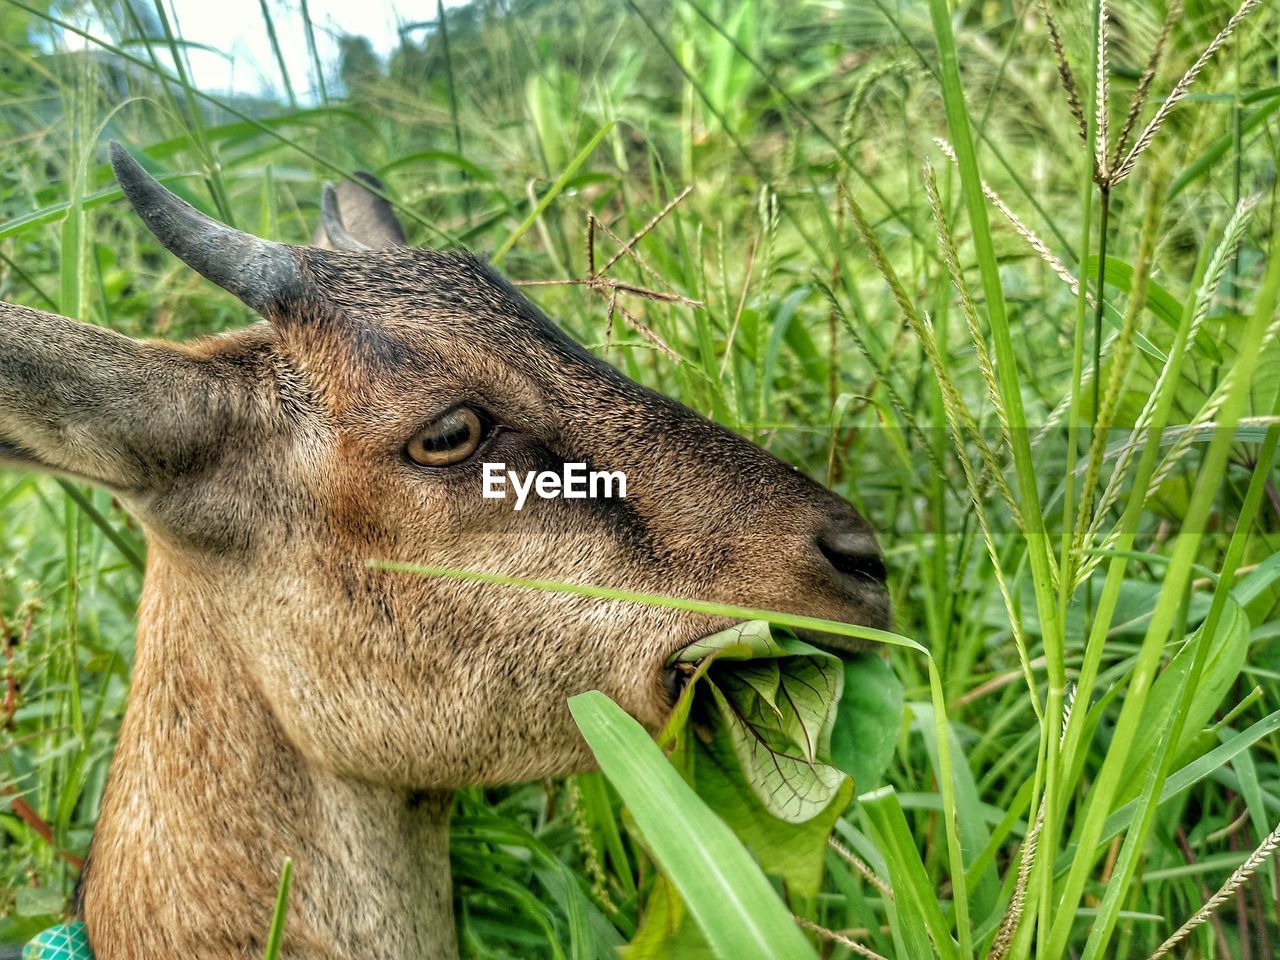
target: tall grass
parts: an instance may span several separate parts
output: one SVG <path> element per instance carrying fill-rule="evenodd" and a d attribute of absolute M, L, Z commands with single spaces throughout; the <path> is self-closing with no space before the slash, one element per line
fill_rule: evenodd
<path fill-rule="evenodd" d="M 741 4 L 726 0 L 534 2 L 433 12 L 386 64 L 324 63 L 306 9 L 264 1 L 260 28 L 276 46 L 277 95 L 246 99 L 194 87 L 184 47 L 163 4 L 92 4 L 93 26 L 64 20 L 66 6 L 1 2 L 0 296 L 140 335 L 186 338 L 244 324 L 249 314 L 163 253 L 126 212 L 102 160 L 108 135 L 130 142 L 177 193 L 219 217 L 279 239 L 304 242 L 317 216 L 320 181 L 361 167 L 383 176 L 415 242 L 487 250 L 519 281 L 576 280 L 527 290 L 574 335 L 632 375 L 727 423 L 847 495 L 873 521 L 887 550 L 899 633 L 918 642 L 889 650 L 909 701 L 886 783 L 868 784 L 837 826 L 822 897 L 799 919 L 823 957 L 1150 957 L 1176 932 L 1181 956 L 1266 958 L 1280 952 L 1273 832 L 1280 821 L 1280 498 L 1277 487 L 1280 98 L 1280 13 L 1271 4 L 1104 2 Z M 4 892 L 0 941 L 15 943 L 62 912 L 89 840 L 126 697 L 143 543 L 135 524 L 102 492 L 12 473 L 0 475 L 0 629 L 8 639 L 0 735 Z M 461 948 L 466 956 L 606 956 L 633 937 L 654 903 L 654 860 L 610 783 L 595 773 L 561 783 L 462 792 L 455 810 L 453 845 Z M 305 15 L 313 76 L 287 76 L 275 25 Z"/>

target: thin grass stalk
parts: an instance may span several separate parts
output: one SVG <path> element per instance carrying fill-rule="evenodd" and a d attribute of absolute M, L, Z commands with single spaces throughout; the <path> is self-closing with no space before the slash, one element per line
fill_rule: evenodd
<path fill-rule="evenodd" d="M 1053 16 L 1047 0 L 1036 0 L 1049 34 L 1050 44 L 1063 88 L 1067 98 L 1068 108 L 1076 122 L 1081 137 L 1092 154 L 1093 149 L 1090 143 L 1089 125 L 1085 117 L 1076 82 L 1069 63 L 1057 24 Z"/>
<path fill-rule="evenodd" d="M 455 151 L 460 158 L 464 156 L 462 132 L 455 81 L 454 65 L 449 36 L 448 20 L 445 13 L 444 0 L 437 0 L 437 23 L 445 66 L 445 72 L 451 125 L 453 130 Z M 464 188 L 463 199 L 464 212 L 468 225 L 472 220 L 472 196 L 469 190 L 465 190 L 471 179 L 470 173 L 464 168 L 458 172 Z"/>
<path fill-rule="evenodd" d="M 1094 444 L 1098 443 L 1099 433 L 1106 433 L 1099 427 L 1102 347 L 1102 326 L 1106 293 L 1107 246 L 1109 235 L 1111 194 L 1107 166 L 1109 99 L 1109 66 L 1107 52 L 1107 0 L 1095 0 L 1094 63 L 1094 86 L 1095 114 L 1093 130 L 1093 156 L 1094 178 L 1099 188 L 1098 266 L 1095 282 L 1096 297 L 1094 305 L 1092 375 L 1093 384 L 1091 418 L 1093 425 Z M 1078 508 L 1078 515 L 1083 516 L 1092 510 L 1092 488 L 1087 475 Z M 1069 584 L 1072 580 L 1071 571 L 1079 556 L 1074 551 L 1071 562 L 1064 565 L 1063 581 Z M 1078 545 L 1078 533 L 1073 536 L 1073 546 Z M 1082 275 L 1087 261 L 1082 259 Z M 1091 455 L 1090 464 L 1095 462 Z"/>
<path fill-rule="evenodd" d="M 999 99 L 997 95 L 1003 85 L 1021 38 L 1020 31 L 1014 30 L 1009 32 L 999 63 L 991 82 L 990 91 L 985 99 L 981 115 L 974 124 L 976 137 L 994 148 L 987 136 L 987 128 L 993 111 Z M 1030 3 L 1024 2 L 1013 7 L 1020 17 L 1026 13 Z"/>
<path fill-rule="evenodd" d="M 1240 563 L 1269 478 L 1280 433 L 1280 425 L 1272 425 L 1262 444 L 1257 468 L 1253 474 L 1220 573 L 1209 612 L 1200 628 L 1192 665 L 1182 683 L 1178 703 L 1174 710 L 1172 727 L 1162 742 L 1152 766 L 1152 777 L 1123 843 L 1119 859 L 1110 879 L 1084 951 L 1083 960 L 1093 960 L 1106 949 L 1110 935 L 1118 919 L 1123 897 L 1136 870 L 1141 853 L 1154 822 L 1161 789 L 1170 774 L 1176 748 L 1181 739 L 1193 693 L 1198 687 Z"/>
<path fill-rule="evenodd" d="M 763 252 L 760 280 L 760 294 L 767 302 L 770 297 L 777 259 L 776 243 L 779 221 L 777 193 L 765 186 L 760 193 L 758 212 L 760 218 L 763 238 L 762 246 Z M 752 412 L 752 438 L 758 441 L 764 417 L 766 389 L 765 376 L 765 361 L 768 341 L 771 331 L 769 326 L 762 317 L 756 325 L 757 341 L 754 352 L 759 364 L 754 377 L 754 402 Z"/>
<path fill-rule="evenodd" d="M 1093 188 L 1099 172 L 1095 158 L 1100 137 L 1095 114 L 1091 122 L 1083 123 L 1085 157 L 1080 172 L 1081 228 L 1079 238 L 1079 280 L 1073 288 L 1076 298 L 1072 351 L 1071 389 L 1066 406 L 1067 422 L 1062 515 L 1064 519 L 1059 538 L 1057 607 L 1050 616 L 1064 634 L 1073 592 L 1072 571 L 1077 561 L 1070 548 L 1072 533 L 1066 519 L 1072 516 L 1076 495 L 1076 466 L 1082 420 L 1086 320 L 1090 304 L 1086 274 L 1093 219 Z M 1043 750 L 1046 783 L 1044 803 L 1045 823 L 1035 857 L 1029 896 L 1036 907 L 1036 923 L 1019 926 L 1014 946 L 1018 956 L 1030 956 L 1032 935 L 1037 932 L 1043 940 L 1051 926 L 1056 906 L 1053 870 L 1070 796 L 1072 770 L 1068 736 L 1077 717 L 1087 714 L 1088 698 L 1082 711 L 1071 710 L 1056 737 L 1045 735 Z M 1097 36 L 1090 48 L 1095 59 L 1089 77 L 1096 78 L 1101 68 L 1100 45 Z M 1098 303 L 1105 301 L 1105 291 L 1100 285 L 1094 292 Z M 1078 684 L 1071 689 L 1073 698 L 1078 695 Z M 1067 781 L 1065 786 L 1058 785 L 1061 778 Z"/>
<path fill-rule="evenodd" d="M 1172 32 L 1173 25 L 1181 19 L 1183 7 L 1182 0 L 1171 0 L 1156 43 L 1153 47 L 1143 72 L 1135 89 L 1126 118 L 1116 142 L 1109 168 L 1116 169 L 1122 161 L 1134 128 L 1149 95 L 1150 89 Z"/>
<path fill-rule="evenodd" d="M 860 72 L 846 103 L 839 132 L 839 150 L 837 154 L 835 181 L 838 189 L 848 190 L 847 181 L 850 168 L 843 158 L 853 150 L 856 126 L 856 117 L 873 83 L 883 75 L 884 67 L 880 71 L 870 70 Z M 839 319 L 835 311 L 828 309 L 828 402 L 833 408 L 839 396 Z M 837 238 L 845 235 L 845 208 L 842 204 L 837 207 L 834 229 Z M 838 254 L 832 260 L 830 284 L 834 289 L 840 284 L 841 258 Z M 834 474 L 835 454 L 835 430 L 828 465 L 828 486 L 832 482 Z"/>
<path fill-rule="evenodd" d="M 1194 342 L 1223 276 L 1241 241 L 1258 199 L 1254 197 L 1241 202 L 1237 207 L 1226 227 L 1223 239 L 1215 250 L 1203 282 L 1196 290 L 1191 322 L 1187 335 L 1189 342 Z M 1128 441 L 1120 453 L 1103 494 L 1086 538 L 1090 541 L 1097 536 L 1103 521 L 1119 498 L 1129 467 L 1141 446 L 1154 414 L 1156 402 L 1173 367 L 1167 364 L 1161 368 L 1155 385 L 1136 420 Z M 1082 565 L 1077 582 L 1088 575 L 1101 560 L 1101 556 L 1093 556 Z"/>
<path fill-rule="evenodd" d="M 1110 95 L 1107 22 L 1109 18 L 1107 0 L 1096 0 L 1096 31 L 1095 36 L 1097 53 L 1095 65 L 1096 74 L 1095 87 L 1095 125 L 1096 131 L 1093 154 L 1095 169 L 1095 176 L 1101 185 L 1108 181 L 1107 154 L 1109 135 L 1109 99 Z M 1102 232 L 1105 239 L 1105 228 Z M 1103 289 L 1100 283 L 1099 290 Z"/>
<path fill-rule="evenodd" d="M 252 126 L 260 133 L 314 162 L 317 166 L 342 178 L 350 178 L 352 171 L 336 164 L 297 141 L 289 138 L 270 125 L 253 116 L 238 109 L 230 102 L 192 87 L 192 94 L 197 98 L 220 109 Z M 154 59 L 151 63 L 129 53 L 122 48 L 101 39 L 67 21 L 17 0 L 6 0 L 14 7 L 22 10 L 39 20 L 84 40 L 122 60 L 152 72 L 167 84 L 177 82 L 175 78 L 162 69 Z M 422 214 L 410 207 L 403 206 L 394 198 L 385 193 L 366 186 L 372 192 L 391 203 L 401 215 L 423 226 L 447 243 L 456 244 L 458 238 L 441 229 Z"/>
<path fill-rule="evenodd" d="M 1105 182 L 1099 187 L 1099 202 L 1098 262 L 1094 288 L 1097 292 L 1095 296 L 1092 335 L 1093 352 L 1092 363 L 1092 376 L 1094 385 L 1091 414 L 1095 435 L 1099 414 L 1103 327 L 1104 307 L 1106 295 L 1106 275 L 1111 193 L 1109 186 Z M 1083 493 L 1080 500 L 1084 503 Z"/>
<path fill-rule="evenodd" d="M 323 67 L 315 37 L 314 22 L 310 14 L 308 0 L 300 0 L 300 10 L 304 26 L 308 52 L 311 59 L 321 103 L 327 107 L 329 103 L 329 97 Z"/>
<path fill-rule="evenodd" d="M 296 111 L 298 106 L 286 63 L 280 45 L 275 25 L 266 0 L 259 0 L 263 20 L 275 62 L 279 70 L 291 111 Z"/>
<path fill-rule="evenodd" d="M 292 879 L 293 862 L 291 858 L 284 858 L 272 919 L 264 952 L 264 960 L 278 960 L 282 950 L 287 920 L 288 905 Z"/>
<path fill-rule="evenodd" d="M 1236 427 L 1248 399 L 1249 390 L 1280 287 L 1280 234 L 1274 236 L 1264 285 L 1241 341 L 1230 391 L 1222 407 L 1217 428 L 1207 450 L 1184 519 L 1184 528 L 1176 539 L 1163 587 L 1139 650 L 1110 748 L 1086 800 L 1083 822 L 1078 833 L 1078 853 L 1063 884 L 1057 912 L 1047 944 L 1046 956 L 1054 958 L 1065 955 L 1071 931 L 1106 818 L 1110 814 L 1136 728 L 1139 722 L 1168 637 L 1174 625 L 1214 500 L 1226 469 Z"/>
<path fill-rule="evenodd" d="M 926 194 L 932 211 L 941 255 L 960 298 L 962 312 L 972 340 L 978 365 L 1000 424 L 1002 444 L 1009 445 L 1009 426 L 1003 415 L 1003 408 L 999 401 L 999 389 L 988 350 L 979 326 L 976 308 L 960 265 L 953 235 L 945 218 L 933 169 L 926 158 L 923 168 L 923 177 Z M 990 477 L 1008 506 L 1015 524 L 1020 528 L 1025 525 L 1014 496 L 992 451 L 975 424 L 971 428 Z M 982 484 L 979 488 L 970 488 L 975 498 L 980 498 L 986 485 Z M 965 414 L 971 424 L 973 420 L 966 407 Z"/>
<path fill-rule="evenodd" d="M 738 315 L 730 316 L 726 313 L 724 319 L 730 331 L 724 350 L 724 355 L 719 375 L 726 384 L 726 404 L 731 411 L 733 420 L 732 426 L 737 428 L 742 421 L 741 402 L 739 387 L 740 378 L 736 364 L 733 359 L 732 347 L 738 321 Z M 720 299 L 726 311 L 734 301 L 730 289 L 726 253 L 727 243 L 723 221 L 716 224 L 716 238 L 715 251 L 717 272 L 720 282 Z M 752 244 L 748 267 L 754 267 L 755 243 Z M 733 374 L 725 380 L 724 375 L 727 370 Z"/>
<path fill-rule="evenodd" d="M 809 931 L 821 938 L 846 948 L 858 956 L 871 960 L 887 960 L 883 956 L 865 945 L 841 933 L 831 930 L 796 914 L 793 918 L 800 927 Z"/>
<path fill-rule="evenodd" d="M 1133 146 L 1111 176 L 1109 182 L 1113 185 L 1126 178 L 1132 171 L 1137 160 L 1149 146 L 1170 112 L 1189 92 L 1197 77 L 1207 63 L 1224 44 L 1242 21 L 1260 4 L 1260 0 L 1244 0 L 1240 7 L 1196 61 L 1178 82 L 1139 136 Z"/>
<path fill-rule="evenodd" d="M 973 958 L 973 934 L 969 911 L 966 868 L 959 832 L 955 785 L 944 687 L 937 663 L 931 656 L 927 662 L 937 745 L 939 789 L 948 851 L 954 921 L 957 934 L 960 957 Z"/>
<path fill-rule="evenodd" d="M 1237 869 L 1232 873 L 1215 894 L 1150 956 L 1149 960 L 1161 960 L 1166 957 L 1199 926 L 1208 921 L 1216 911 L 1250 880 L 1259 867 L 1280 847 L 1280 826 L 1276 827 Z"/>
<path fill-rule="evenodd" d="M 43 812 L 55 838 L 65 837 L 72 813 L 70 798 L 79 779 L 90 746 L 86 733 L 79 663 L 82 586 L 82 539 L 77 498 L 67 497 L 62 502 L 63 533 L 62 552 L 66 580 L 63 594 L 65 631 L 64 642 L 57 646 L 51 665 L 67 695 L 57 698 L 57 725 L 69 727 L 73 733 L 74 750 L 61 752 L 46 770 Z M 88 106 L 95 101 L 89 65 L 80 62 L 70 96 L 70 131 L 72 159 L 67 175 L 72 182 L 69 210 L 59 232 L 60 304 L 66 316 L 88 320 L 92 310 L 86 303 L 92 257 L 89 243 L 88 212 L 84 203 L 89 161 L 97 141 Z M 45 853 L 51 862 L 58 846 L 50 845 Z M 62 787 L 61 796 L 52 788 L 55 783 Z"/>
<path fill-rule="evenodd" d="M 486 571 L 461 568 L 419 565 L 374 560 L 366 561 L 368 568 L 557 593 L 594 599 L 644 604 L 658 608 L 688 611 L 741 620 L 765 620 L 773 624 L 800 630 L 819 631 L 907 648 L 928 657 L 928 650 L 915 640 L 885 630 L 820 618 L 704 600 L 632 591 L 594 584 L 508 576 Z"/>
<path fill-rule="evenodd" d="M 1176 385 L 1189 344 L 1193 306 L 1189 301 L 1185 306 L 1170 352 L 1166 367 L 1169 372 L 1154 393 L 1155 403 L 1151 430 L 1147 435 L 1123 516 L 1116 529 L 1117 539 L 1102 592 L 1095 610 L 1076 686 L 1076 700 L 1088 705 L 1091 701 L 1109 630 L 1119 598 L 1128 562 L 1128 554 L 1137 536 L 1138 522 L 1147 502 L 1145 487 L 1156 466 L 1159 450 L 1159 436 L 1172 410 Z M 1078 748 L 1083 734 L 1086 711 L 1072 712 L 1063 739 L 1063 763 L 1067 769 L 1073 769 Z M 1194 273 L 1193 286 L 1204 276 L 1210 255 L 1207 244 L 1202 250 Z"/>
<path fill-rule="evenodd" d="M 755 259 L 755 253 L 757 246 L 757 241 L 753 240 L 747 251 L 743 280 L 736 306 L 725 342 L 724 352 L 719 371 L 720 378 L 724 377 L 732 359 L 734 343 L 750 288 Z M 835 310 L 830 310 L 831 317 L 836 318 Z"/>
<path fill-rule="evenodd" d="M 1133 271 L 1133 280 L 1121 330 L 1112 353 L 1110 374 L 1105 391 L 1094 390 L 1096 413 L 1091 444 L 1074 528 L 1073 549 L 1078 552 L 1086 545 L 1086 534 L 1094 518 L 1093 499 L 1099 481 L 1106 452 L 1108 434 L 1130 370 L 1133 348 L 1133 340 L 1139 318 L 1145 308 L 1148 285 L 1164 201 L 1162 196 L 1166 180 L 1165 176 L 1155 176 L 1150 183 Z M 1095 333 L 1100 333 L 1100 326 L 1095 326 Z"/>
<path fill-rule="evenodd" d="M 1238 40 L 1233 49 L 1235 54 L 1234 93 L 1231 110 L 1232 158 L 1232 194 L 1234 203 L 1238 203 L 1242 199 L 1243 131 L 1241 91 L 1240 45 Z M 1240 268 L 1238 256 L 1232 260 L 1228 297 L 1233 301 L 1238 297 Z"/>

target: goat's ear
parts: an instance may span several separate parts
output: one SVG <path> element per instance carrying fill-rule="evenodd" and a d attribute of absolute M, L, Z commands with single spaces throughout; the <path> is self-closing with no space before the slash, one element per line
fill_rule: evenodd
<path fill-rule="evenodd" d="M 345 180 L 336 187 L 325 183 L 322 195 L 322 217 L 313 237 L 313 244 L 318 247 L 352 252 L 405 245 L 406 240 L 403 228 L 388 202 L 380 194 L 385 194 L 385 186 L 372 173 L 357 171 L 353 179 Z"/>
<path fill-rule="evenodd" d="M 265 314 L 273 307 L 300 297 L 304 287 L 297 257 L 287 246 L 270 242 L 230 228 L 207 217 L 171 193 L 146 172 L 119 142 L 112 141 L 110 148 L 112 166 L 126 198 L 160 243 L 206 278 L 232 293 L 252 308 Z"/>
<path fill-rule="evenodd" d="M 241 405 L 236 380 L 196 356 L 160 343 L 133 340 L 111 330 L 0 302 L 0 462 L 82 478 L 122 493 L 163 490 L 196 470 L 223 443 Z"/>

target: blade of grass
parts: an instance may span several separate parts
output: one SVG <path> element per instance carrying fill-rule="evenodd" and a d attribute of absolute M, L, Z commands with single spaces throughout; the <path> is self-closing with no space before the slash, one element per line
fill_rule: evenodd
<path fill-rule="evenodd" d="M 293 862 L 291 858 L 284 858 L 271 925 L 264 954 L 264 960 L 279 960 L 282 947 L 287 916 L 288 902 L 292 879 Z"/>
<path fill-rule="evenodd" d="M 1045 528 L 1037 482 L 1037 470 L 1029 439 L 1014 348 L 970 125 L 947 0 L 930 0 L 929 6 L 938 53 L 942 92 L 949 133 L 956 155 L 973 243 L 977 256 L 995 355 L 997 380 L 1011 439 L 1033 589 L 1042 627 L 1049 690 L 1042 718 L 1044 751 L 1048 761 L 1044 774 L 1044 790 L 1051 803 L 1059 784 L 1056 758 L 1066 685 L 1065 652 L 1061 626 L 1056 615 L 1054 553 Z M 1051 808 L 1045 822 L 1052 824 Z M 1053 844 L 1052 834 L 1046 846 Z"/>
<path fill-rule="evenodd" d="M 267 0 L 259 0 L 263 20 L 275 62 L 279 70 L 291 110 L 296 112 L 298 107 L 296 96 L 293 89 L 289 73 L 280 45 L 273 17 L 268 6 Z"/>
<path fill-rule="evenodd" d="M 593 691 L 570 698 L 569 708 L 604 773 L 627 804 L 648 849 L 667 878 L 676 886 L 715 954 L 723 960 L 774 960 L 781 957 L 816 960 L 814 953 L 761 871 L 729 828 L 696 795 L 641 726 L 601 692 Z"/>
<path fill-rule="evenodd" d="M 59 478 L 58 482 L 66 494 L 103 534 L 119 551 L 126 561 L 139 572 L 145 572 L 145 561 L 134 545 L 119 532 L 106 516 L 102 514 L 87 496 L 72 482 Z"/>
<path fill-rule="evenodd" d="M 1226 469 L 1236 425 L 1248 399 L 1253 374 L 1261 354 L 1261 344 L 1272 318 L 1280 285 L 1280 235 L 1274 236 L 1266 276 L 1253 314 L 1241 339 L 1239 356 L 1229 375 L 1233 378 L 1218 417 L 1218 427 L 1201 464 L 1161 592 L 1140 649 L 1138 662 L 1128 685 L 1111 746 L 1085 802 L 1084 820 L 1079 835 L 1079 854 L 1062 889 L 1057 912 L 1047 946 L 1047 957 L 1060 957 L 1066 954 L 1073 919 L 1093 864 L 1097 845 L 1123 770 L 1127 749 L 1144 708 L 1154 675 L 1190 579 L 1191 568 Z"/>
<path fill-rule="evenodd" d="M 572 178 L 613 128 L 617 121 L 611 120 L 603 125 L 569 164 L 518 227 L 497 249 L 491 257 L 491 262 L 497 264 L 523 235 L 538 219 L 562 191 L 567 181 Z"/>
<path fill-rule="evenodd" d="M 864 813 L 874 829 L 878 848 L 888 866 L 895 909 L 899 911 L 899 932 L 907 953 L 913 960 L 934 954 L 944 960 L 959 960 L 960 953 L 952 937 L 935 888 L 926 871 L 897 795 L 891 787 L 884 787 L 860 797 L 859 801 Z M 921 947 L 922 935 L 927 930 L 932 948 L 927 954 Z"/>
<path fill-rule="evenodd" d="M 315 163 L 320 167 L 342 178 L 349 178 L 353 172 L 325 158 L 296 140 L 287 137 L 275 130 L 273 125 L 238 109 L 226 99 L 192 88 L 193 96 L 251 125 L 257 130 Z M 40 20 L 80 38 L 127 62 L 153 73 L 167 82 L 176 82 L 175 78 L 154 64 L 130 54 L 119 46 L 103 40 L 69 22 L 17 0 L 6 0 L 13 6 Z M 421 225 L 450 244 L 457 244 L 457 237 L 442 230 L 417 211 L 400 203 L 393 197 L 366 184 L 365 188 L 393 205 L 401 215 Z"/>
<path fill-rule="evenodd" d="M 774 624 L 800 630 L 810 630 L 909 648 L 928 656 L 928 651 L 916 641 L 884 630 L 812 617 L 707 601 L 650 594 L 594 585 L 515 577 L 465 569 L 416 565 L 368 560 L 369 565 L 377 569 L 431 576 L 447 577 L 476 582 L 570 594 L 599 599 L 633 602 L 730 618 L 736 620 L 766 620 Z"/>

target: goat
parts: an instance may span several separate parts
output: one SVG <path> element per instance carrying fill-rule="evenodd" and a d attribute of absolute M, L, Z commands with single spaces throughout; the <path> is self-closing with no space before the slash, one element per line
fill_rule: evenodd
<path fill-rule="evenodd" d="M 261 957 L 283 858 L 296 863 L 284 955 L 292 960 L 456 957 L 447 843 L 451 794 L 461 786 L 502 784 L 590 769 L 592 759 L 565 706 L 570 695 L 600 689 L 652 731 L 660 727 L 674 700 L 665 662 L 674 651 L 728 624 L 710 615 L 385 570 L 369 559 L 600 584 L 885 626 L 890 616 L 881 554 L 868 524 L 846 501 L 747 440 L 627 378 L 573 341 L 478 257 L 407 247 L 391 209 L 355 183 L 325 194 L 326 249 L 269 243 L 211 220 L 167 191 L 114 142 L 111 162 L 129 204 L 165 248 L 259 313 L 266 322 L 182 345 L 143 340 L 21 306 L 0 304 L 0 464 L 82 480 L 107 489 L 143 524 L 149 543 L 129 701 L 77 901 L 98 960 L 178 956 L 191 960 Z M 551 471 L 576 463 L 626 474 L 626 497 L 531 500 L 522 511 L 481 495 L 484 462 Z"/>

